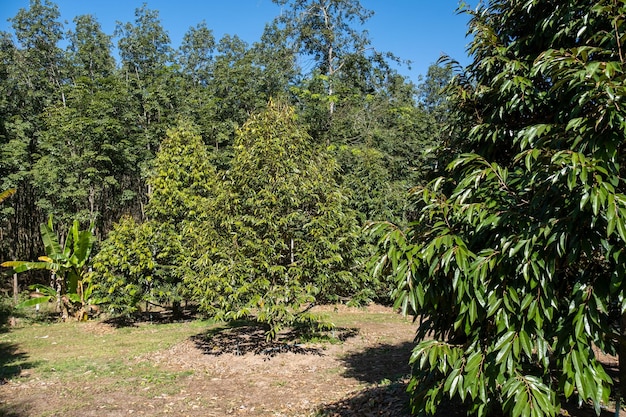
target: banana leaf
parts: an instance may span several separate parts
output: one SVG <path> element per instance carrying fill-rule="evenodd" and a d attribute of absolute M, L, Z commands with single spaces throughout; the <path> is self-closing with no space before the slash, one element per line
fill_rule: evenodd
<path fill-rule="evenodd" d="M 52 218 L 50 217 L 48 224 L 42 223 L 40 226 L 40 230 L 42 238 L 44 244 L 44 248 L 47 256 L 54 260 L 58 262 L 67 262 L 67 255 L 65 254 L 58 241 L 58 239 L 52 227 Z"/>
<path fill-rule="evenodd" d="M 76 293 L 77 293 L 78 283 L 78 282 L 80 278 L 80 270 L 75 269 L 77 268 L 72 268 L 67 272 L 66 277 L 67 290 L 69 294 Z"/>
<path fill-rule="evenodd" d="M 42 285 L 32 285 L 27 288 L 32 291 L 31 298 L 20 303 L 15 308 L 22 308 L 34 306 L 38 304 L 46 303 L 52 301 L 56 298 L 57 294 L 56 290 L 48 286 Z"/>
<path fill-rule="evenodd" d="M 20 303 L 15 306 L 15 308 L 23 308 L 30 307 L 34 306 L 38 304 L 42 304 L 47 303 L 51 301 L 51 297 L 49 296 L 44 296 L 42 297 L 37 297 L 29 299 Z"/>
<path fill-rule="evenodd" d="M 16 192 L 16 189 L 8 189 L 8 190 L 1 192 L 0 193 L 0 202 L 1 202 L 8 198 Z"/>
<path fill-rule="evenodd" d="M 89 230 L 79 231 L 79 223 L 75 221 L 70 231 L 73 245 L 72 255 L 69 260 L 70 264 L 78 268 L 82 268 L 88 260 L 95 241 L 95 237 L 92 232 L 93 224 Z M 68 241 L 69 239 L 69 233 L 68 235 Z"/>
<path fill-rule="evenodd" d="M 0 264 L 0 266 L 7 267 L 12 267 L 16 273 L 24 272 L 29 270 L 40 269 L 45 269 L 53 271 L 58 271 L 62 268 L 58 263 L 52 262 L 42 261 L 38 262 L 24 261 L 7 261 Z"/>

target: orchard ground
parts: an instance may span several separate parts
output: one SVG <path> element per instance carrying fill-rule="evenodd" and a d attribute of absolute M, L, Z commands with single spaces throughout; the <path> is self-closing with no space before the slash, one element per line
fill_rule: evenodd
<path fill-rule="evenodd" d="M 335 416 L 410 416 L 406 386 L 410 372 L 408 364 L 416 325 L 387 307 L 371 306 L 364 309 L 340 306 L 321 308 L 338 328 L 332 332 L 302 341 L 286 333 L 281 344 L 266 342 L 261 330 L 245 322 L 226 328 L 199 320 L 164 323 L 144 322 L 121 326 L 101 321 L 77 323 L 21 323 L 0 336 L 0 415 L 8 417 L 169 416 Z M 466 414 L 461 405 L 448 403 L 441 407 L 438 416 L 461 416 Z M 594 415 L 592 411 L 571 406 L 562 415 L 586 417 Z M 609 366 L 615 365 L 615 358 L 604 358 Z M 608 409 L 603 411 L 603 416 L 615 415 Z"/>

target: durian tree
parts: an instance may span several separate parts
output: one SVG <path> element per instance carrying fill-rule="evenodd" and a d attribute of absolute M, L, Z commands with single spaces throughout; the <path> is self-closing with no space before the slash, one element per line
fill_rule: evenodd
<path fill-rule="evenodd" d="M 364 275 L 356 261 L 359 253 L 356 215 L 348 206 L 347 197 L 336 182 L 337 164 L 324 150 L 315 144 L 298 121 L 293 108 L 271 100 L 266 110 L 251 117 L 237 132 L 231 169 L 224 176 L 224 185 L 211 214 L 220 237 L 207 241 L 206 259 L 198 261 L 207 267 L 199 268 L 197 276 L 189 276 L 186 283 L 203 310 L 213 317 L 229 320 L 243 318 L 251 318 L 267 325 L 267 338 L 275 338 L 282 328 L 299 324 L 314 324 L 318 318 L 308 310 L 314 303 L 352 297 L 362 292 Z"/>
<path fill-rule="evenodd" d="M 626 381 L 625 317 L 626 209 L 624 151 L 626 123 L 625 23 L 626 4 L 622 1 L 489 0 L 470 13 L 471 55 L 473 62 L 458 73 L 448 89 L 455 140 L 445 144 L 452 157 L 445 173 L 411 195 L 419 211 L 419 218 L 405 229 L 382 223 L 372 226 L 381 243 L 381 258 L 377 268 L 396 277 L 395 301 L 405 312 L 419 317 L 417 344 L 411 357 L 413 411 L 419 414 L 434 413 L 444 398 L 457 398 L 468 406 L 469 412 L 481 416 L 502 411 L 509 416 L 556 416 L 565 400 L 592 405 L 598 413 L 613 391 L 616 399 L 626 396 L 626 382 L 617 390 L 595 352 L 620 354 L 620 381 Z"/>

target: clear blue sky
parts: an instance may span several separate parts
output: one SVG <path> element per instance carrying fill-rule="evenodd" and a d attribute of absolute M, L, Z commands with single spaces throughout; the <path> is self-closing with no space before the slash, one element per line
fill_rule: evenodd
<path fill-rule="evenodd" d="M 458 0 L 361 0 L 361 4 L 375 13 L 365 26 L 377 50 L 391 52 L 403 59 L 413 61 L 412 69 L 401 68 L 400 72 L 416 82 L 419 75 L 425 75 L 428 66 L 436 61 L 442 53 L 452 56 L 463 64 L 467 64 L 466 47 L 469 41 L 465 36 L 467 29 L 467 15 L 457 15 Z M 219 40 L 224 34 L 237 35 L 250 44 L 259 39 L 265 25 L 280 13 L 280 8 L 268 0 L 56 0 L 63 20 L 67 21 L 66 30 L 73 27 L 72 19 L 77 15 L 86 14 L 94 15 L 100 23 L 105 33 L 112 35 L 117 21 L 124 22 L 134 21 L 134 11 L 145 2 L 149 8 L 159 10 L 162 25 L 169 34 L 173 47 L 178 47 L 184 34 L 189 28 L 204 20 Z M 28 8 L 30 0 L 0 0 L 0 30 L 12 31 L 7 19 L 14 16 L 20 8 Z M 477 1 L 467 1 L 473 7 Z"/>

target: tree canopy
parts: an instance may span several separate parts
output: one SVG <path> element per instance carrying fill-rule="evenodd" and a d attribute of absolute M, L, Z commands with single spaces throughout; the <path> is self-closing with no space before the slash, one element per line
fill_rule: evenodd
<path fill-rule="evenodd" d="M 221 178 L 234 161 L 236 133 L 252 115 L 261 112 L 272 97 L 294 107 L 307 134 L 328 150 L 340 165 L 336 181 L 342 186 L 359 190 L 374 187 L 372 193 L 351 192 L 347 204 L 358 212 L 359 222 L 391 216 L 396 221 L 404 218 L 401 194 L 422 178 L 422 158 L 413 158 L 413 149 L 427 149 L 432 131 L 429 114 L 415 101 L 416 87 L 389 65 L 386 55 L 373 52 L 364 25 L 371 13 L 355 1 L 310 2 L 317 9 L 316 16 L 303 14 L 308 2 L 280 2 L 298 20 L 288 23 L 279 17 L 268 23 L 260 39 L 250 45 L 234 34 L 226 34 L 218 40 L 204 21 L 188 29 L 179 48 L 172 44 L 158 12 L 145 5 L 137 9 L 131 22 L 119 22 L 113 34 L 104 33 L 95 15 L 76 16 L 70 23 L 61 22 L 58 7 L 49 0 L 31 0 L 30 7 L 22 9 L 11 19 L 13 31 L 0 36 L 0 190 L 16 189 L 19 193 L 1 207 L 0 259 L 34 259 L 42 250 L 37 225 L 53 213 L 62 236 L 75 219 L 94 222 L 97 239 L 101 242 L 123 216 L 131 216 L 140 224 L 150 219 L 150 197 L 159 193 L 158 185 L 150 184 L 154 159 L 171 129 L 183 118 L 192 125 L 207 148 L 207 161 Z M 330 80 L 322 60 L 313 72 L 299 67 L 299 56 L 332 47 L 333 93 L 329 94 Z M 318 46 L 317 40 L 326 38 L 326 30 L 315 26 L 324 10 L 331 13 L 332 36 Z M 336 103 L 330 124 L 329 103 Z M 367 181 L 354 177 L 370 171 Z"/>
<path fill-rule="evenodd" d="M 275 337 L 282 327 L 312 321 L 311 315 L 306 313 L 307 304 L 353 296 L 364 288 L 358 281 L 364 275 L 354 263 L 358 253 L 358 231 L 355 212 L 349 208 L 346 197 L 337 182 L 337 166 L 330 155 L 312 142 L 310 137 L 298 122 L 293 108 L 279 102 L 270 101 L 266 110 L 250 118 L 236 134 L 233 162 L 216 205 L 206 208 L 219 237 L 211 242 L 203 241 L 213 256 L 206 261 L 207 266 L 187 278 L 187 284 L 202 308 L 213 316 L 234 319 L 250 316 L 269 326 L 268 337 Z"/>
<path fill-rule="evenodd" d="M 386 255 L 378 263 L 397 278 L 396 303 L 406 311 L 420 317 L 417 345 L 412 354 L 413 377 L 410 385 L 416 413 L 434 412 L 444 397 L 457 397 L 470 406 L 470 411 L 482 416 L 500 409 L 512 416 L 553 416 L 559 414 L 561 401 L 571 399 L 593 404 L 597 412 L 608 402 L 612 381 L 590 346 L 606 353 L 620 353 L 621 370 L 624 366 L 624 289 L 624 244 L 626 240 L 626 205 L 623 146 L 626 123 L 624 108 L 624 4 L 611 1 L 568 2 L 491 0 L 471 13 L 472 63 L 456 76 L 449 88 L 454 136 L 445 145 L 456 153 L 443 175 L 412 193 L 420 217 L 405 230 L 381 223 L 375 227 Z"/>

